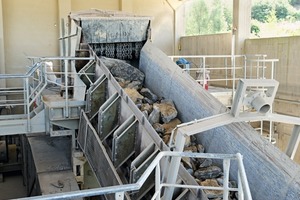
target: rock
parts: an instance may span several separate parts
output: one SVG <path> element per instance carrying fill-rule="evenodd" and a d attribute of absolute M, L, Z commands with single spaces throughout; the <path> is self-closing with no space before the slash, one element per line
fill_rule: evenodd
<path fill-rule="evenodd" d="M 229 187 L 233 188 L 237 188 L 238 186 L 236 182 L 234 181 L 229 181 Z"/>
<path fill-rule="evenodd" d="M 178 113 L 172 100 L 162 100 L 160 104 L 154 104 L 156 105 L 160 108 L 162 121 L 165 123 L 167 123 L 171 121 L 172 119 L 176 118 Z"/>
<path fill-rule="evenodd" d="M 197 149 L 199 153 L 204 153 L 205 150 L 203 145 L 199 144 L 197 144 Z"/>
<path fill-rule="evenodd" d="M 144 103 L 147 103 L 152 105 L 154 103 L 150 98 L 149 100 L 146 96 L 143 100 Z"/>
<path fill-rule="evenodd" d="M 142 85 L 141 85 L 140 81 L 133 81 L 129 83 L 127 83 L 129 84 L 125 87 L 130 88 L 138 90 L 140 89 Z"/>
<path fill-rule="evenodd" d="M 195 135 L 192 135 L 191 137 L 191 141 L 193 145 L 197 145 L 197 140 Z"/>
<path fill-rule="evenodd" d="M 193 175 L 194 171 L 193 169 L 187 169 L 188 173 L 191 175 Z"/>
<path fill-rule="evenodd" d="M 193 167 L 191 159 L 188 157 L 182 157 L 181 160 L 183 164 L 184 167 L 188 169 L 193 169 Z"/>
<path fill-rule="evenodd" d="M 146 116 L 147 119 L 149 116 L 148 112 L 149 111 L 145 110 L 141 112 Z"/>
<path fill-rule="evenodd" d="M 222 171 L 219 167 L 215 166 L 211 166 L 206 168 L 201 168 L 195 171 L 194 176 L 199 179 L 208 179 L 215 178 L 219 177 L 222 173 Z"/>
<path fill-rule="evenodd" d="M 198 152 L 197 151 L 197 147 L 194 145 L 186 147 L 185 146 L 184 151 Z"/>
<path fill-rule="evenodd" d="M 153 110 L 149 116 L 148 120 L 152 126 L 154 123 L 159 123 L 160 119 L 160 111 L 158 107 L 153 106 Z"/>
<path fill-rule="evenodd" d="M 203 191 L 204 191 L 209 199 L 218 198 L 222 198 L 223 194 L 223 191 L 221 190 L 208 190 L 204 189 Z M 220 187 L 220 186 L 217 181 L 216 179 L 206 179 L 206 180 L 201 182 L 200 184 L 201 186 L 205 186 Z"/>
<path fill-rule="evenodd" d="M 131 81 L 127 81 L 124 79 L 119 77 L 115 77 L 116 80 L 122 88 L 126 88 L 127 86 L 130 82 Z"/>
<path fill-rule="evenodd" d="M 189 136 L 186 136 L 185 139 L 185 144 L 184 146 L 185 148 L 191 146 L 191 141 Z M 166 134 L 170 132 L 171 133 L 172 131 L 178 124 L 176 126 L 168 128 L 164 127 L 166 128 Z M 173 141 L 175 144 L 176 139 L 177 131 L 175 131 L 173 137 Z M 175 118 L 175 119 L 171 121 L 171 122 L 167 124 L 163 124 L 163 126 L 168 125 L 171 123 L 176 120 L 178 122 L 176 119 L 178 118 Z"/>
<path fill-rule="evenodd" d="M 162 124 L 156 123 L 155 123 L 152 125 L 154 129 L 157 133 L 164 134 L 165 130 Z"/>
<path fill-rule="evenodd" d="M 172 120 L 168 123 L 163 124 L 163 126 L 165 130 L 166 134 L 171 134 L 173 129 L 178 125 L 182 123 L 181 122 L 178 118 L 176 118 Z"/>
<path fill-rule="evenodd" d="M 163 138 L 163 142 L 166 144 L 168 144 L 170 140 L 170 135 L 164 135 Z"/>
<path fill-rule="evenodd" d="M 144 98 L 136 89 L 126 88 L 124 90 L 127 95 L 131 98 L 134 103 L 138 103 L 138 99 L 142 99 Z"/>
<path fill-rule="evenodd" d="M 142 88 L 140 91 L 141 94 L 145 97 L 149 99 L 153 102 L 156 102 L 158 99 L 157 95 L 156 95 L 149 90 L 151 89 L 146 88 Z"/>
<path fill-rule="evenodd" d="M 141 104 L 140 110 L 142 111 L 146 111 L 145 110 L 149 113 L 151 113 L 153 109 L 153 106 L 147 103 L 145 104 Z"/>
<path fill-rule="evenodd" d="M 200 185 L 201 185 L 201 181 L 199 179 L 195 178 L 195 181 Z"/>
<path fill-rule="evenodd" d="M 114 77 L 117 77 L 122 78 L 126 81 L 130 81 L 131 82 L 135 81 L 139 82 L 139 85 L 142 86 L 145 76 L 140 70 L 129 64 L 124 61 L 118 59 L 114 59 L 105 57 L 101 57 L 100 59 L 110 71 Z"/>
<path fill-rule="evenodd" d="M 201 168 L 206 168 L 212 165 L 212 159 L 208 158 L 204 159 L 204 161 L 198 166 Z"/>

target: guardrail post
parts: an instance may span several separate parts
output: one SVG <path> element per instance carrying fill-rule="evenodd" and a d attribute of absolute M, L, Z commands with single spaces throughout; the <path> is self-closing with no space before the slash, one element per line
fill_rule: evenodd
<path fill-rule="evenodd" d="M 25 94 L 26 98 L 25 100 L 26 102 L 26 111 L 25 111 L 27 115 L 27 132 L 30 132 L 31 131 L 31 127 L 30 112 L 30 107 L 29 103 L 30 105 L 29 92 L 30 89 L 29 84 L 29 79 L 27 76 L 25 79 L 25 89 L 24 87 L 25 91 L 26 95 Z"/>
<path fill-rule="evenodd" d="M 161 181 L 160 178 L 161 177 L 160 170 L 160 164 L 158 163 L 155 169 L 155 193 L 158 192 L 157 197 L 156 195 L 156 200 L 160 200 L 161 193 L 160 190 L 161 192 L 161 188 L 160 181 Z"/>
<path fill-rule="evenodd" d="M 173 170 L 169 170 L 167 176 L 166 183 L 171 184 L 175 184 L 179 170 L 181 159 L 181 157 L 172 157 L 171 162 L 169 167 Z M 181 152 L 183 152 L 184 149 L 185 139 L 186 141 L 184 133 L 180 131 L 180 127 L 178 130 L 177 128 L 177 134 L 175 138 L 175 147 L 174 151 Z M 174 187 L 167 187 L 165 191 L 164 198 L 165 200 L 169 200 L 172 199 L 173 194 L 174 190 Z"/>
<path fill-rule="evenodd" d="M 68 73 L 69 61 L 65 60 L 64 62 L 65 70 L 64 68 L 65 72 L 64 71 L 65 79 L 65 111 L 64 115 L 67 119 L 69 117 L 69 113 L 68 100 L 68 94 L 69 96 L 68 91 Z"/>
<path fill-rule="evenodd" d="M 124 192 L 119 192 L 115 193 L 115 199 L 118 200 L 124 200 Z"/>

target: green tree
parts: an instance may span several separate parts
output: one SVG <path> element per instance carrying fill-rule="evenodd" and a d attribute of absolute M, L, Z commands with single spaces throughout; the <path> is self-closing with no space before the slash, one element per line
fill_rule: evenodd
<path fill-rule="evenodd" d="M 232 28 L 233 18 L 232 14 L 233 15 L 232 7 L 230 8 L 232 9 L 230 9 L 226 7 L 224 7 L 224 14 L 225 20 L 227 24 L 227 31 L 230 31 Z"/>
<path fill-rule="evenodd" d="M 209 14 L 208 8 L 204 0 L 198 0 L 198 1 L 194 3 L 193 7 L 190 12 L 187 18 L 186 29 L 186 35 L 205 34 L 209 33 L 209 30 L 207 30 L 207 25 L 209 22 Z"/>
<path fill-rule="evenodd" d="M 287 6 L 289 5 L 285 5 L 282 3 L 278 3 L 280 4 L 276 4 L 275 7 L 275 14 L 277 19 L 279 20 L 286 19 L 290 13 L 289 12 L 288 8 Z"/>
<path fill-rule="evenodd" d="M 228 27 L 225 16 L 224 15 L 224 9 L 221 0 L 214 0 L 212 8 L 210 10 L 207 5 L 205 0 L 197 0 L 194 4 L 187 18 L 186 25 L 186 35 L 212 34 L 220 32 L 227 31 Z"/>
<path fill-rule="evenodd" d="M 261 22 L 267 22 L 267 20 L 273 9 L 271 3 L 267 2 L 258 2 L 258 3 L 252 6 L 251 14 L 252 18 L 253 19 L 254 19 Z"/>
<path fill-rule="evenodd" d="M 211 27 L 212 34 L 213 33 L 223 32 L 226 31 L 227 27 L 226 20 L 225 22 L 224 12 L 221 0 L 214 0 L 213 5 L 213 7 L 210 14 L 209 26 Z"/>
<path fill-rule="evenodd" d="M 293 6 L 300 5 L 300 0 L 289 0 L 289 3 Z"/>

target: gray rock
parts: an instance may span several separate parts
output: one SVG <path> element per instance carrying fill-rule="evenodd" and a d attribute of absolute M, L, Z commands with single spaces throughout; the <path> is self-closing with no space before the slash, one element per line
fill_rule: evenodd
<path fill-rule="evenodd" d="M 187 170 L 190 175 L 193 175 L 194 172 L 193 169 L 187 169 Z"/>
<path fill-rule="evenodd" d="M 146 97 L 143 99 L 144 104 L 145 103 L 147 103 L 152 105 L 154 102 L 150 99 Z"/>
<path fill-rule="evenodd" d="M 156 105 L 160 108 L 162 121 L 165 123 L 167 123 L 171 121 L 172 119 L 176 118 L 178 113 L 176 109 L 172 100 L 162 100 L 160 104 L 153 104 Z"/>
<path fill-rule="evenodd" d="M 199 144 L 197 144 L 197 149 L 199 153 L 204 153 L 205 149 L 203 145 Z"/>
<path fill-rule="evenodd" d="M 212 159 L 208 158 L 206 158 L 199 166 L 200 168 L 204 168 L 208 167 L 212 165 Z"/>
<path fill-rule="evenodd" d="M 219 167 L 215 166 L 211 166 L 206 168 L 201 168 L 195 171 L 194 176 L 199 179 L 208 179 L 215 178 L 219 177 L 222 173 L 222 171 Z"/>
<path fill-rule="evenodd" d="M 159 123 L 160 119 L 160 109 L 158 107 L 154 106 L 153 105 L 153 110 L 149 116 L 148 120 L 152 126 L 154 123 Z"/>
<path fill-rule="evenodd" d="M 140 87 L 143 83 L 145 76 L 140 70 L 129 64 L 124 61 L 118 59 L 114 59 L 105 57 L 101 57 L 100 59 L 104 64 L 110 71 L 114 77 L 117 77 L 122 78 L 126 81 L 131 81 L 129 82 L 135 81 L 139 82 Z"/>
<path fill-rule="evenodd" d="M 191 145 L 191 146 L 186 147 L 185 146 L 184 151 L 186 151 L 195 152 L 193 153 L 197 152 L 197 147 L 195 145 Z"/>
<path fill-rule="evenodd" d="M 147 103 L 145 104 L 141 104 L 140 110 L 143 111 L 145 110 L 149 113 L 151 113 L 153 109 L 153 106 Z"/>
<path fill-rule="evenodd" d="M 151 89 L 146 88 L 142 88 L 140 91 L 141 94 L 145 97 L 149 99 L 153 102 L 156 102 L 158 99 L 157 95 L 156 95 L 149 90 Z"/>
<path fill-rule="evenodd" d="M 162 124 L 156 123 L 155 123 L 151 126 L 153 126 L 154 130 L 158 133 L 164 134 L 165 130 Z"/>
<path fill-rule="evenodd" d="M 183 164 L 185 168 L 189 169 L 193 169 L 193 167 L 191 159 L 188 157 L 183 157 L 182 156 L 181 161 Z"/>
<path fill-rule="evenodd" d="M 149 116 L 148 112 L 149 111 L 145 110 L 141 112 L 146 116 L 147 119 Z"/>

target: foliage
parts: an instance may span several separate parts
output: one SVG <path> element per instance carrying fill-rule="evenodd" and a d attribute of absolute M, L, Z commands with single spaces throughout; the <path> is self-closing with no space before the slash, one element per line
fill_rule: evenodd
<path fill-rule="evenodd" d="M 227 24 L 227 29 L 228 31 L 232 29 L 233 19 L 233 15 L 232 17 L 233 13 L 232 8 L 230 9 L 226 7 L 224 7 L 224 14 L 225 20 Z"/>
<path fill-rule="evenodd" d="M 259 37 L 260 30 L 259 26 L 259 22 L 256 20 L 252 20 L 251 27 L 251 34 L 255 34 L 254 35 Z"/>
<path fill-rule="evenodd" d="M 290 11 L 288 9 L 287 5 L 285 5 L 282 3 L 278 4 L 276 4 L 275 7 L 275 14 L 277 19 L 279 20 L 286 19 L 290 13 Z"/>
<path fill-rule="evenodd" d="M 210 28 L 211 26 L 211 32 L 213 33 L 217 33 L 223 31 L 225 31 L 227 27 L 225 19 L 224 14 L 222 3 L 220 0 L 214 0 L 213 5 L 213 7 L 210 14 L 209 25 Z"/>
<path fill-rule="evenodd" d="M 293 6 L 300 5 L 300 0 L 289 0 L 289 3 Z"/>
<path fill-rule="evenodd" d="M 258 2 L 258 3 L 252 6 L 251 17 L 256 20 L 262 22 L 267 22 L 267 20 L 270 15 L 273 8 L 271 4 L 272 3 L 266 2 Z"/>
<path fill-rule="evenodd" d="M 230 20 L 230 16 L 225 17 L 224 11 L 224 7 L 221 0 L 214 0 L 212 6 L 208 7 L 205 0 L 197 0 L 194 4 L 187 18 L 186 25 L 186 35 L 190 35 L 209 34 L 217 33 L 227 31 L 230 26 L 229 24 L 228 26 L 228 21 L 232 20 L 232 16 Z"/>
<path fill-rule="evenodd" d="M 208 33 L 207 27 L 206 27 L 209 21 L 208 12 L 208 8 L 204 1 L 202 0 L 200 0 L 196 2 L 191 10 L 187 19 L 186 28 L 186 33 L 187 35 L 200 34 L 204 34 Z"/>

